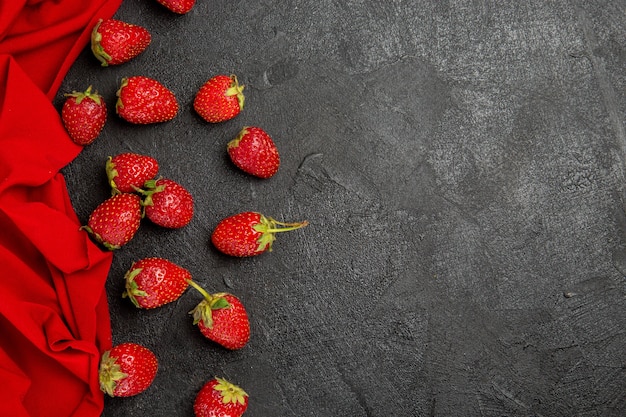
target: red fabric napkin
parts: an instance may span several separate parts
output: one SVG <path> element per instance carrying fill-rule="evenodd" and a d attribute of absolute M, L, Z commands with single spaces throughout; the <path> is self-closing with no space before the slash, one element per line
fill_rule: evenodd
<path fill-rule="evenodd" d="M 122 0 L 0 0 L 0 417 L 92 417 L 102 415 L 104 397 L 99 388 L 97 373 L 101 353 L 111 346 L 111 328 L 104 286 L 113 255 L 98 248 L 79 227 L 80 223 L 72 207 L 64 179 L 59 171 L 77 156 L 81 149 L 69 139 L 52 101 L 65 75 L 80 52 L 87 46 L 91 29 L 98 19 L 112 17 Z"/>

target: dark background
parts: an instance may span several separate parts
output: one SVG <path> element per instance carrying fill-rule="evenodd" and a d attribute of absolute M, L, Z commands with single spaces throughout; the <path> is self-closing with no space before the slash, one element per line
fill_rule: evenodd
<path fill-rule="evenodd" d="M 160 174 L 186 186 L 195 197 L 196 216 L 184 230 L 163 230 L 144 221 L 136 238 L 116 253 L 107 283 L 114 342 L 135 341 L 152 348 L 161 360 L 154 386 L 138 397 L 107 399 L 103 416 L 193 416 L 192 403 L 202 384 L 216 374 L 240 385 L 251 395 L 247 417 L 377 416 L 619 416 L 626 407 L 625 189 L 626 111 L 626 4 L 622 1 L 453 1 L 297 0 L 231 1 L 199 0 L 189 15 L 177 16 L 151 0 L 125 0 L 115 17 L 148 28 L 154 37 L 147 51 L 125 66 L 102 68 L 87 47 L 67 76 L 55 102 L 60 107 L 63 93 L 93 85 L 109 102 L 110 117 L 101 137 L 64 170 L 74 206 L 82 222 L 109 193 L 103 166 L 107 156 L 129 151 L 155 156 L 161 164 Z M 124 273 L 135 259 L 161 255 L 189 269 L 197 281 L 211 292 L 228 291 L 240 297 L 249 311 L 253 338 L 241 351 L 228 352 L 200 336 L 187 313 L 201 300 L 191 289 L 179 301 L 154 311 L 140 311 L 122 297 Z M 210 245 L 210 233 L 221 218 L 250 209 L 286 221 L 309 220 L 308 228 L 278 236 L 273 252 L 245 260 L 222 256 Z M 174 91 L 182 107 L 174 121 L 139 127 L 122 121 L 114 113 L 115 94 L 122 76 L 144 75 L 158 79 Z M 274 138 L 283 159 L 279 173 L 269 180 L 257 180 L 237 170 L 226 157 L 225 146 L 246 124 L 262 127 Z M 213 126 L 193 113 L 192 100 L 199 87 L 213 75 L 234 73 L 246 87 L 247 106 L 238 118 Z"/>

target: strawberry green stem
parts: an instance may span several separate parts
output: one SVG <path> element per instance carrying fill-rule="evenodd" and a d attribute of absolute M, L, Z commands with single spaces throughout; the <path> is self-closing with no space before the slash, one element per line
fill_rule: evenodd
<path fill-rule="evenodd" d="M 285 223 L 277 221 L 273 218 L 260 215 L 259 223 L 252 225 L 252 229 L 261 234 L 257 240 L 258 245 L 256 250 L 257 252 L 270 251 L 272 250 L 272 244 L 275 239 L 275 233 L 295 230 L 308 225 L 308 221 L 304 221 L 295 223 Z"/>
<path fill-rule="evenodd" d="M 189 285 L 190 285 L 202 294 L 202 295 L 208 302 L 212 301 L 214 297 L 211 295 L 203 288 L 197 283 L 194 281 L 190 279 L 187 280 L 187 281 Z"/>
<path fill-rule="evenodd" d="M 279 222 L 275 220 L 271 220 L 277 225 L 282 227 L 278 228 L 272 228 L 267 231 L 272 232 L 281 232 L 295 230 L 306 226 L 309 224 L 308 221 L 305 221 L 293 223 L 287 223 Z"/>
<path fill-rule="evenodd" d="M 308 225 L 308 221 L 305 221 L 293 223 L 287 223 L 279 222 L 271 218 L 268 218 L 269 222 L 266 225 L 262 223 L 256 227 L 255 225 L 255 230 L 265 233 L 270 233 L 285 232 L 294 230 L 299 229 Z M 282 226 L 280 227 L 274 227 L 276 226 Z"/>

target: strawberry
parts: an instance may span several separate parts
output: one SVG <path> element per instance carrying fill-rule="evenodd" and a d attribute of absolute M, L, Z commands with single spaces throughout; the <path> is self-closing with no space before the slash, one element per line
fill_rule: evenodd
<path fill-rule="evenodd" d="M 149 156 L 132 153 L 122 153 L 113 157 L 109 157 L 106 163 L 106 172 L 113 194 L 124 193 L 130 193 L 135 191 L 143 186 L 145 182 L 152 179 L 157 175 L 159 167 L 157 160 Z"/>
<path fill-rule="evenodd" d="M 118 249 L 127 243 L 133 238 L 139 227 L 142 215 L 141 204 L 141 199 L 137 194 L 124 193 L 112 196 L 97 206 L 88 219 L 87 225 L 81 228 L 85 230 L 98 242 L 106 248 L 110 250 Z"/>
<path fill-rule="evenodd" d="M 240 113 L 244 106 L 245 98 L 243 92 L 244 86 L 238 84 L 237 77 L 234 75 L 229 76 L 225 75 L 218 75 L 213 77 L 203 84 L 197 93 L 194 99 L 193 106 L 196 112 L 207 122 L 216 123 L 232 119 Z"/>
<path fill-rule="evenodd" d="M 130 123 L 139 124 L 148 124 L 164 122 L 173 119 L 179 111 L 179 105 L 174 93 L 158 81 L 149 77 L 141 76 L 133 76 L 131 77 L 123 78 L 117 93 L 116 111 L 119 116 Z"/>
<path fill-rule="evenodd" d="M 148 180 L 145 184 L 143 193 L 145 196 L 143 203 L 146 217 L 154 223 L 160 226 L 168 228 L 180 228 L 188 224 L 192 219 L 194 212 L 194 204 L 192 195 L 188 190 L 178 183 L 169 179 Z"/>
<path fill-rule="evenodd" d="M 157 2 L 164 6 L 171 11 L 178 14 L 185 14 L 189 12 L 193 7 L 195 3 L 195 0 L 157 0 Z"/>
<path fill-rule="evenodd" d="M 141 26 L 128 23 L 119 20 L 111 19 L 104 20 L 100 19 L 92 30 L 91 39 L 91 49 L 95 57 L 100 61 L 102 66 L 117 65 L 127 62 L 139 55 L 147 48 L 151 41 L 151 34 L 147 29 Z"/>
<path fill-rule="evenodd" d="M 191 273 L 184 268 L 166 259 L 154 257 L 142 259 L 134 263 L 125 275 L 126 287 L 123 297 L 128 297 L 135 306 L 139 308 L 150 309 L 159 307 L 176 300 L 184 293 L 188 286 L 188 282 L 191 278 Z"/>
<path fill-rule="evenodd" d="M 226 293 L 220 293 L 210 294 L 194 281 L 190 280 L 189 284 L 195 288 L 202 294 L 204 298 L 190 313 L 194 319 L 194 323 L 205 337 L 217 343 L 230 350 L 235 350 L 243 348 L 249 340 L 250 336 L 250 326 L 247 313 L 242 303 L 236 296 Z"/>
<path fill-rule="evenodd" d="M 66 99 L 61 110 L 61 114 L 63 123 L 72 140 L 79 145 L 87 145 L 93 143 L 100 134 L 105 124 L 107 115 L 107 108 L 103 98 L 97 91 L 92 92 L 92 86 L 90 86 L 83 92 L 74 91 L 65 95 Z"/>
<path fill-rule="evenodd" d="M 247 408 L 248 404 L 248 394 L 238 386 L 233 384 L 222 378 L 216 377 L 205 383 L 198 393 L 194 402 L 194 412 L 196 417 L 214 417 L 218 416 L 229 417 L 239 417 L 243 415 Z"/>
<path fill-rule="evenodd" d="M 229 142 L 227 146 L 227 151 L 233 163 L 242 170 L 247 173 L 260 178 L 269 178 L 275 174 L 279 168 L 280 160 L 278 151 L 271 137 L 262 129 L 258 127 L 244 127 L 240 132 L 237 137 Z"/>
<path fill-rule="evenodd" d="M 272 245 L 275 238 L 275 233 L 294 230 L 309 225 L 307 221 L 296 223 L 282 223 L 256 212 L 243 212 L 226 218 L 219 222 L 212 234 L 211 239 L 215 247 L 221 252 L 228 255 L 239 257 L 245 257 L 254 256 L 272 250 Z"/>
<path fill-rule="evenodd" d="M 99 371 L 99 380 L 101 390 L 112 397 L 127 397 L 136 395 L 145 391 L 152 383 L 156 375 L 158 368 L 158 362 L 154 353 L 150 349 L 135 343 L 127 342 L 115 346 L 102 355 Z"/>

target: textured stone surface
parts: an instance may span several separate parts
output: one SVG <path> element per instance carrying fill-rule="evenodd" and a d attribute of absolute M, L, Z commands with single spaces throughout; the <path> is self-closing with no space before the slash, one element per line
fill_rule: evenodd
<path fill-rule="evenodd" d="M 131 150 L 158 158 L 162 174 L 187 186 L 196 199 L 196 216 L 186 228 L 169 232 L 145 222 L 134 240 L 115 254 L 108 285 L 114 342 L 137 341 L 155 350 L 162 364 L 153 387 L 137 398 L 107 400 L 104 416 L 193 416 L 192 401 L 203 383 L 216 374 L 241 385 L 251 396 L 248 416 L 318 417 L 323 416 L 617 416 L 626 408 L 624 354 L 626 347 L 624 166 L 626 145 L 626 7 L 623 2 L 539 1 L 508 2 L 327 0 L 199 1 L 191 13 L 177 17 L 152 1 L 125 0 L 115 17 L 149 28 L 154 41 L 144 54 L 124 66 L 101 68 L 87 48 L 67 76 L 59 94 L 93 84 L 109 101 L 111 114 L 102 136 L 64 170 L 75 208 L 83 221 L 108 192 L 103 166 L 107 156 Z M 138 311 L 122 295 L 124 273 L 133 261 L 146 256 L 165 256 L 190 270 L 197 281 L 211 291 L 229 291 L 239 296 L 250 311 L 253 338 L 243 350 L 230 353 L 208 342 L 192 325 L 188 313 L 200 299 L 190 290 L 177 302 L 155 311 Z M 219 219 L 245 209 L 258 211 L 285 221 L 309 220 L 308 228 L 279 236 L 273 252 L 251 259 L 230 259 L 214 251 L 208 237 Z M 171 88 L 180 100 L 181 111 L 173 121 L 153 126 L 131 126 L 114 115 L 115 90 L 123 75 L 150 75 Z M 283 159 L 278 175 L 264 182 L 245 175 L 230 164 L 224 148 L 244 124 L 261 126 L 274 138 Z M 191 109 L 194 94 L 203 82 L 217 73 L 235 73 L 246 86 L 247 107 L 237 119 L 217 125 L 206 124 Z"/>

